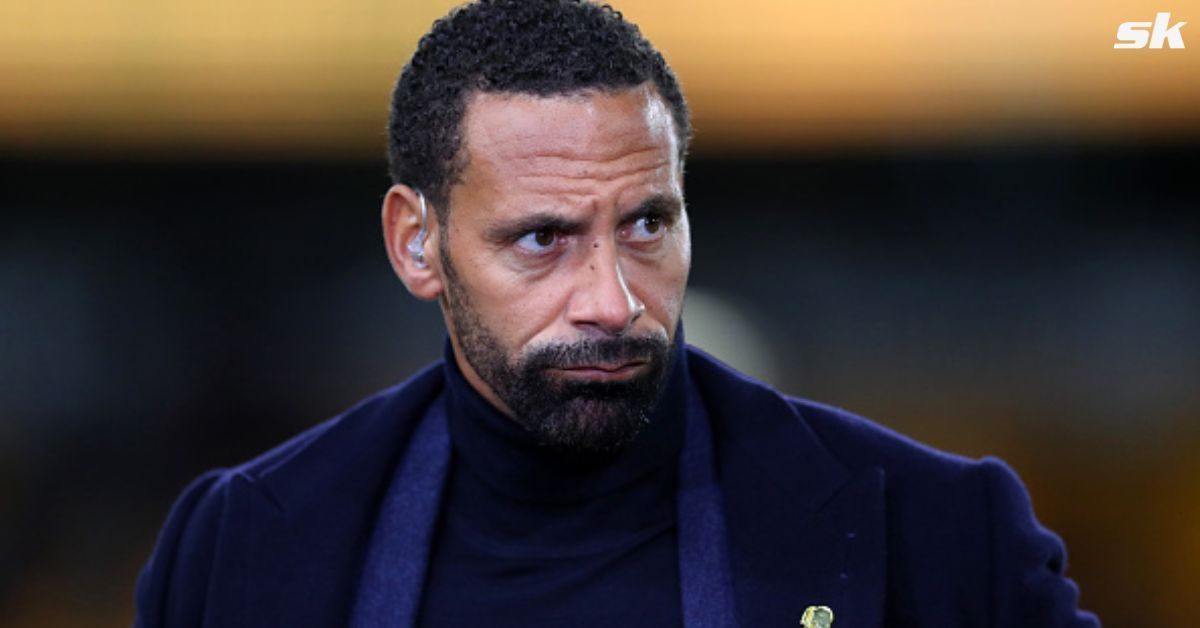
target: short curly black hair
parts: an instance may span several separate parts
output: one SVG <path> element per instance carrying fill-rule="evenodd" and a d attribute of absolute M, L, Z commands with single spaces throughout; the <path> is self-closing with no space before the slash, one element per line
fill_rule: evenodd
<path fill-rule="evenodd" d="M 457 182 L 464 164 L 460 153 L 466 98 L 475 91 L 524 93 L 542 96 L 568 94 L 590 89 L 626 89 L 651 81 L 672 112 L 681 164 L 691 137 L 690 115 L 677 79 L 661 54 L 642 35 L 637 27 L 610 6 L 583 0 L 481 0 L 459 7 L 433 24 L 400 74 L 393 95 L 389 127 L 389 158 L 391 179 L 422 191 L 434 206 L 440 223 L 445 224 L 450 188 Z"/>

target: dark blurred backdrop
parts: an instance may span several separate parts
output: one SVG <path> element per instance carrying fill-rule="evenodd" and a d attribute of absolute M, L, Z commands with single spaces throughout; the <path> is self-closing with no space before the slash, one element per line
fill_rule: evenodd
<path fill-rule="evenodd" d="M 1115 25 L 1149 10 L 1132 4 L 1056 27 L 1028 26 L 977 7 L 935 27 L 945 39 L 926 41 L 921 20 L 949 6 L 938 2 L 911 5 L 906 24 L 893 24 L 894 9 L 760 2 L 710 15 L 675 3 L 620 3 L 667 52 L 693 99 L 698 135 L 686 182 L 695 256 L 685 320 L 689 339 L 788 392 L 840 405 L 937 446 L 972 456 L 1000 455 L 1022 474 L 1041 520 L 1064 537 L 1084 604 L 1112 626 L 1191 626 L 1200 609 L 1200 403 L 1200 69 L 1193 51 L 1152 51 L 1160 57 L 1109 57 Z M 133 582 L 171 502 L 188 480 L 207 468 L 237 463 L 406 376 L 439 355 L 444 333 L 437 307 L 411 299 L 390 272 L 379 231 L 379 204 L 388 182 L 381 148 L 388 85 L 419 34 L 448 3 L 420 1 L 400 10 L 366 2 L 349 22 L 274 4 L 133 10 L 76 2 L 72 20 L 34 8 L 0 42 L 0 213 L 0 626 L 118 626 L 131 621 Z M 883 44 L 857 52 L 834 44 L 860 41 L 854 23 L 890 41 L 924 42 L 925 48 Z M 1150 95 L 1139 100 L 1104 76 L 1138 76 Z M 997 46 L 1017 34 L 1042 48 L 1036 58 Z M 785 15 L 844 28 L 821 34 L 771 18 Z M 838 54 L 799 54 L 812 38 Z M 381 16 L 404 12 L 391 34 Z M 739 55 L 720 57 L 713 47 L 737 47 Z"/>
<path fill-rule="evenodd" d="M 1191 146 L 1021 147 L 693 160 L 686 178 L 695 245 L 689 337 L 790 392 L 839 404 L 942 447 L 973 455 L 998 454 L 1012 462 L 1028 483 L 1041 519 L 1065 537 L 1085 604 L 1116 625 L 1134 625 L 1154 613 L 1154 625 L 1182 625 L 1197 603 L 1187 594 L 1200 552 L 1200 392 L 1200 219 L 1192 204 L 1200 151 Z M 381 161 L 293 162 L 135 161 L 10 158 L 0 174 L 5 219 L 0 241 L 0 465 L 3 619 L 18 625 L 104 625 L 127 620 L 133 578 L 171 501 L 186 481 L 208 467 L 236 463 L 401 378 L 438 356 L 444 331 L 436 307 L 413 300 L 391 274 L 382 247 L 376 208 L 387 183 Z"/>

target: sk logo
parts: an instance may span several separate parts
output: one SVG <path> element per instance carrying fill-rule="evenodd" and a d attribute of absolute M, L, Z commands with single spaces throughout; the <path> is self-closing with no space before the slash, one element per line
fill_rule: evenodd
<path fill-rule="evenodd" d="M 1154 22 L 1126 22 L 1119 25 L 1117 33 L 1118 43 L 1114 44 L 1113 49 L 1137 49 L 1146 48 L 1148 42 L 1151 49 L 1161 49 L 1165 40 L 1170 48 L 1185 49 L 1184 43 L 1180 29 L 1188 22 L 1182 21 L 1170 26 L 1170 12 L 1158 12 Z"/>

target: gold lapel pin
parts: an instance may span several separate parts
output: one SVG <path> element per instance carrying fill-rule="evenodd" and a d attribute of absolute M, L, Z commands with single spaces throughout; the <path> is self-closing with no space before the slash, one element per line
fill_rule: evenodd
<path fill-rule="evenodd" d="M 834 619 L 834 615 L 832 609 L 826 606 L 809 606 L 805 610 L 799 623 L 805 628 L 830 628 Z"/>

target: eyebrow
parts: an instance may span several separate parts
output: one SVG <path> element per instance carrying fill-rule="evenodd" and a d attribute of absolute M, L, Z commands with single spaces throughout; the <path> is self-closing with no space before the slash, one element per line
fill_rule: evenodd
<path fill-rule="evenodd" d="M 585 221 L 571 220 L 557 214 L 546 211 L 538 211 L 533 213 L 510 220 L 500 222 L 489 227 L 485 232 L 485 239 L 492 242 L 501 243 L 511 242 L 532 231 L 547 229 L 560 233 L 571 234 L 583 231 L 586 225 Z"/>
<path fill-rule="evenodd" d="M 623 223 L 633 219 L 654 214 L 658 214 L 670 222 L 674 222 L 679 216 L 682 210 L 682 202 L 680 198 L 673 195 L 657 194 L 647 198 L 635 208 L 624 213 L 621 217 L 621 222 Z"/>
<path fill-rule="evenodd" d="M 515 241 L 526 234 L 538 230 L 549 230 L 568 235 L 584 232 L 590 221 L 571 219 L 550 211 L 537 211 L 509 220 L 501 221 L 487 228 L 484 234 L 486 240 L 501 244 Z M 670 222 L 676 220 L 681 213 L 682 201 L 674 195 L 657 194 L 647 198 L 636 207 L 623 213 L 620 219 L 621 223 L 652 214 L 660 214 Z"/>

